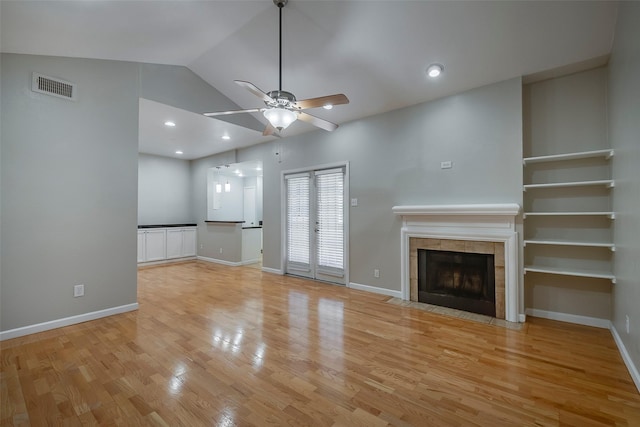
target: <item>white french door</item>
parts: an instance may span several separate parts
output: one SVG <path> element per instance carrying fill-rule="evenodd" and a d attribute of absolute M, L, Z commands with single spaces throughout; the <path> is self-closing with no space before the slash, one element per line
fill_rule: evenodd
<path fill-rule="evenodd" d="M 346 214 L 345 167 L 338 167 L 285 175 L 286 207 L 286 273 L 346 285 L 345 268 L 346 238 Z"/>

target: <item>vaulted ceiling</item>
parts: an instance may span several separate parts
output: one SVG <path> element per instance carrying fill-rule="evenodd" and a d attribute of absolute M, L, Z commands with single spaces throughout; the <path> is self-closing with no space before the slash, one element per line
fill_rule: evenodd
<path fill-rule="evenodd" d="M 618 4 L 611 1 L 434 1 L 290 0 L 283 12 L 283 89 L 292 92 L 300 99 L 336 93 L 345 93 L 352 102 L 330 110 L 316 109 L 311 113 L 337 124 L 420 103 L 510 78 L 529 75 L 605 56 L 611 51 Z M 247 1 L 99 1 L 19 1 L 3 0 L 0 4 L 1 52 L 122 60 L 186 66 L 242 108 L 262 107 L 260 100 L 236 84 L 234 80 L 250 81 L 266 92 L 278 88 L 278 9 L 271 0 Z M 427 78 L 425 70 L 430 63 L 442 63 L 446 69 L 438 80 Z M 291 135 L 316 129 L 308 124 L 296 122 L 286 132 Z M 255 117 L 266 123 L 261 114 Z"/>

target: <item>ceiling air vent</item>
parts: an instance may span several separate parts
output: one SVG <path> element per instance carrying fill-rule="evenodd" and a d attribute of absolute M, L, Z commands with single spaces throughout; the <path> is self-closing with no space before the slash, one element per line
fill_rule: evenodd
<path fill-rule="evenodd" d="M 46 94 L 70 100 L 76 100 L 76 85 L 74 84 L 60 79 L 42 75 L 34 72 L 32 79 L 32 91 Z"/>

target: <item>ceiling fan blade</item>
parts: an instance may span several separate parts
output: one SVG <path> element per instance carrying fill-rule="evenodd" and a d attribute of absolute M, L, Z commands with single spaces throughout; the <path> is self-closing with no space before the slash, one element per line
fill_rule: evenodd
<path fill-rule="evenodd" d="M 269 121 L 263 132 L 263 136 L 268 136 L 272 135 L 278 137 L 280 137 L 280 134 L 278 132 L 277 128 L 275 128 Z"/>
<path fill-rule="evenodd" d="M 211 112 L 201 113 L 205 116 L 210 117 L 217 116 L 234 114 L 243 113 L 251 113 L 260 112 L 265 110 L 265 108 L 255 108 L 253 109 L 238 110 L 234 110 L 219 112 Z"/>
<path fill-rule="evenodd" d="M 272 103 L 276 101 L 252 83 L 246 81 L 236 80 L 235 79 L 235 83 L 242 87 L 246 89 L 264 101 Z"/>
<path fill-rule="evenodd" d="M 332 95 L 314 98 L 302 100 L 297 101 L 294 105 L 296 108 L 301 110 L 320 107 L 324 107 L 326 105 L 334 105 L 349 104 L 349 99 L 343 94 L 336 94 Z"/>
<path fill-rule="evenodd" d="M 303 112 L 298 112 L 298 119 L 304 121 L 322 129 L 329 131 L 333 131 L 338 128 L 338 125 L 320 118 L 311 115 Z"/>

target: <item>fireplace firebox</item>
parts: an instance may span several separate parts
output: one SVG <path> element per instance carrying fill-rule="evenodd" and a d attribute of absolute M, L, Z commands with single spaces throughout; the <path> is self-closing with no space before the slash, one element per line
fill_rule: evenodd
<path fill-rule="evenodd" d="M 495 278 L 494 255 L 490 254 L 456 252 L 424 249 L 418 249 L 418 301 L 422 302 L 496 317 Z"/>

